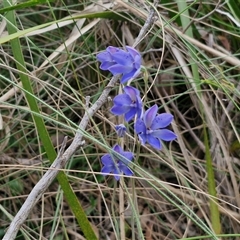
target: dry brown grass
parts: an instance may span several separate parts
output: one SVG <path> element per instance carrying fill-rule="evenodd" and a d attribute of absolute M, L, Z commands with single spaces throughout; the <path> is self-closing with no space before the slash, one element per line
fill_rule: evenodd
<path fill-rule="evenodd" d="M 240 230 L 239 163 L 239 72 L 240 65 L 239 54 L 239 30 L 229 18 L 217 11 L 196 22 L 209 8 L 213 10 L 217 2 L 205 6 L 197 3 L 190 8 L 194 38 L 187 36 L 173 15 L 178 11 L 176 3 L 167 4 L 158 3 L 158 17 L 136 48 L 143 53 L 143 64 L 147 69 L 149 82 L 145 83 L 141 76 L 131 84 L 140 90 L 147 107 L 156 103 L 161 106 L 160 111 L 171 112 L 174 116 L 173 130 L 178 136 L 178 140 L 166 145 L 162 152 L 155 151 L 148 146 L 137 147 L 136 139 L 130 134 L 125 139 L 125 148 L 135 152 L 136 156 L 135 176 L 131 179 L 126 178 L 124 187 L 115 183 L 112 176 L 104 178 L 99 173 L 101 169 L 100 158 L 106 151 L 104 144 L 111 147 L 117 142 L 114 126 L 118 120 L 108 111 L 112 105 L 111 101 L 107 102 L 93 118 L 86 131 L 91 137 L 86 139 L 86 143 L 74 156 L 64 170 L 99 239 L 120 239 L 119 217 L 123 215 L 119 210 L 119 195 L 124 195 L 125 206 L 125 239 L 160 239 L 169 240 L 203 236 L 209 233 L 197 224 L 193 220 L 212 228 L 210 215 L 208 181 L 206 166 L 206 147 L 204 141 L 203 126 L 207 127 L 211 155 L 214 169 L 218 203 L 223 234 L 236 234 L 235 238 L 229 235 L 226 239 L 238 239 Z M 100 71 L 94 55 L 110 45 L 119 46 L 132 45 L 148 15 L 150 6 L 147 1 L 114 1 L 115 5 L 105 2 L 100 6 L 89 1 L 74 6 L 72 1 L 68 1 L 67 6 L 60 2 L 56 4 L 55 18 L 60 19 L 75 14 L 103 12 L 103 6 L 127 20 L 100 19 L 75 19 L 76 25 L 63 20 L 66 25 L 61 28 L 56 24 L 41 30 L 33 30 L 21 37 L 21 41 L 25 58 L 36 96 L 40 99 L 38 104 L 55 147 L 59 149 L 64 137 L 68 136 L 68 145 L 70 144 L 84 113 L 86 96 L 91 96 L 91 104 L 96 100 L 108 82 L 110 75 L 105 71 Z M 44 153 L 23 93 L 8 41 L 1 45 L 0 102 L 0 185 L 0 237 L 4 233 L 12 218 L 16 214 L 30 192 L 49 167 L 49 163 Z M 85 239 L 65 199 L 57 181 L 54 181 L 31 212 L 17 239 Z M 35 8 L 17 11 L 19 25 L 23 30 L 46 22 L 55 21 L 52 13 L 45 4 Z M 192 64 L 198 66 L 200 82 L 193 78 Z M 194 63 L 189 51 L 190 47 L 197 50 L 196 58 Z M 117 85 L 111 93 L 111 97 L 115 96 L 118 90 Z M 222 11 L 229 11 L 228 6 L 221 6 Z M 4 27 L 0 33 L 2 37 L 6 34 Z M 202 107 L 206 117 L 203 122 Z M 194 10 L 200 8 L 196 17 Z M 133 127 L 130 123 L 129 128 L 131 134 Z"/>

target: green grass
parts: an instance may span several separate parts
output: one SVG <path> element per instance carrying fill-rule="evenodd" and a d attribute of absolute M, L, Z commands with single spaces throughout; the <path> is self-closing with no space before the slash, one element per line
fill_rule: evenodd
<path fill-rule="evenodd" d="M 130 84 L 140 90 L 146 106 L 159 105 L 159 112 L 171 112 L 174 116 L 174 121 L 171 127 L 178 136 L 177 140 L 170 143 L 164 143 L 163 151 L 156 151 L 149 146 L 140 146 L 133 135 L 133 122 L 129 124 L 129 135 L 121 142 L 126 150 L 136 153 L 132 168 L 135 174 L 131 179 L 125 178 L 116 183 L 112 176 L 104 177 L 100 174 L 101 168 L 100 157 L 107 152 L 118 140 L 113 126 L 120 121 L 110 113 L 111 101 L 106 102 L 92 118 L 84 131 L 78 128 L 86 109 L 86 97 L 90 96 L 90 106 L 98 99 L 111 77 L 107 71 L 100 71 L 95 55 L 110 45 L 120 47 L 133 44 L 147 18 L 151 1 L 121 1 L 116 9 L 106 4 L 107 10 L 92 4 L 96 1 L 20 1 L 10 9 L 5 0 L 0 5 L 0 16 L 2 24 L 7 23 L 0 34 L 1 53 L 0 64 L 0 163 L 1 167 L 0 178 L 0 238 L 4 237 L 4 233 L 34 187 L 51 165 L 60 149 L 64 137 L 68 136 L 67 148 L 70 145 L 76 133 L 81 132 L 86 143 L 74 153 L 57 178 L 50 185 L 31 212 L 18 233 L 16 239 L 81 239 L 81 235 L 88 239 L 197 239 L 239 239 L 239 210 L 240 205 L 239 190 L 240 127 L 239 122 L 240 61 L 239 44 L 239 13 L 233 0 L 216 10 L 216 3 L 203 4 L 199 1 L 160 1 L 156 20 L 137 47 L 143 54 L 143 64 L 146 69 L 146 79 L 141 75 Z M 111 99 L 118 93 L 119 84 L 116 84 L 110 94 Z"/>

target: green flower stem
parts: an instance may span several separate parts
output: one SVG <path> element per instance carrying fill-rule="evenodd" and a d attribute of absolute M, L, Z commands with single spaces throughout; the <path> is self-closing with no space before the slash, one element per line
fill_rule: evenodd
<path fill-rule="evenodd" d="M 217 200 L 216 201 L 217 195 L 216 188 L 215 179 L 213 166 L 212 159 L 209 146 L 208 133 L 207 134 L 206 124 L 203 124 L 204 137 L 205 151 L 206 164 L 208 183 L 208 189 L 209 195 L 213 197 L 212 199 L 210 196 L 210 211 L 212 226 L 213 229 L 216 234 L 220 234 L 221 232 L 220 214 Z"/>
<path fill-rule="evenodd" d="M 47 156 L 51 163 L 53 163 L 57 156 L 57 155 L 48 133 L 42 117 L 40 117 L 40 111 L 39 111 L 36 99 L 33 95 L 34 93 L 32 88 L 30 79 L 29 79 L 27 74 L 26 67 L 20 44 L 19 38 L 15 38 L 10 41 L 13 53 L 14 58 L 16 61 L 16 66 L 19 72 L 19 76 L 22 83 L 23 87 L 26 91 L 26 99 L 29 106 L 32 112 L 38 114 L 32 114 L 33 119 L 35 123 L 40 139 L 46 152 Z M 90 224 L 84 211 L 70 185 L 68 181 L 67 177 L 64 172 L 59 172 L 57 178 L 63 190 L 65 197 L 81 228 L 86 238 L 90 240 L 97 240 L 96 236 Z M 7 27 L 9 35 L 17 32 L 15 15 L 14 11 L 9 11 L 6 15 L 7 22 Z M 12 5 L 11 0 L 7 1 L 4 1 L 4 7 L 11 7 Z"/>

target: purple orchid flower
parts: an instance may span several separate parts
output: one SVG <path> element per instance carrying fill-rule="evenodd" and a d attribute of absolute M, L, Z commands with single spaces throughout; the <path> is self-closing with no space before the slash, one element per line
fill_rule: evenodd
<path fill-rule="evenodd" d="M 167 113 L 157 114 L 158 108 L 156 104 L 149 109 L 145 112 L 142 119 L 137 119 L 136 123 L 135 124 L 135 130 L 138 135 L 140 140 L 143 145 L 147 142 L 153 147 L 159 150 L 162 148 L 161 140 L 167 141 L 171 141 L 176 139 L 177 137 L 174 132 L 171 131 L 167 129 L 163 129 L 165 128 L 172 122 L 173 118 L 172 114 Z"/>
<path fill-rule="evenodd" d="M 124 124 L 118 124 L 120 125 L 116 125 L 115 128 L 117 132 L 118 137 L 122 138 L 122 136 L 123 138 L 126 133 L 126 129 L 127 130 Z"/>
<path fill-rule="evenodd" d="M 100 69 L 105 70 L 109 70 L 114 76 L 118 74 L 122 74 L 121 83 L 124 83 L 131 79 L 136 78 L 139 74 L 141 70 L 141 56 L 139 52 L 135 49 L 129 46 L 126 46 L 127 51 L 125 51 L 119 48 L 111 46 L 109 46 L 106 50 L 106 51 L 100 53 L 96 56 L 99 62 L 100 61 L 101 62 Z"/>
<path fill-rule="evenodd" d="M 112 113 L 116 115 L 125 115 L 125 119 L 127 122 L 131 120 L 136 114 L 138 118 L 141 116 L 142 108 L 142 102 L 140 96 L 140 91 L 135 88 L 130 86 L 126 86 L 123 90 L 125 92 L 124 94 L 120 94 L 118 95 L 113 99 L 114 105 L 111 110 Z"/>
<path fill-rule="evenodd" d="M 108 173 L 113 173 L 116 180 L 119 180 L 120 178 L 119 174 L 121 174 L 123 173 L 128 176 L 132 176 L 133 174 L 132 170 L 128 167 L 129 162 L 131 162 L 134 156 L 132 152 L 128 152 L 124 151 L 123 150 L 120 145 L 115 145 L 113 148 L 113 152 L 106 154 L 100 158 L 103 165 L 101 172 L 104 176 L 110 174 Z M 117 152 L 118 154 L 114 153 Z"/>

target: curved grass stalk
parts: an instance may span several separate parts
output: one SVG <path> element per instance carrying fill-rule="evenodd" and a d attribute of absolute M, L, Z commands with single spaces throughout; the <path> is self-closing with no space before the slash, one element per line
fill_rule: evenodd
<path fill-rule="evenodd" d="M 156 191 L 157 192 L 166 199 L 169 200 L 167 201 L 177 208 L 186 216 L 190 219 L 205 232 L 205 233 L 210 235 L 212 240 L 213 239 L 217 240 L 216 234 L 200 219 L 198 217 L 188 205 L 187 205 L 167 187 L 167 185 L 158 180 L 158 179 L 149 173 L 144 171 L 138 167 L 139 172 L 138 170 L 137 172 L 142 178 L 143 179 L 152 179 L 149 181 L 147 181 L 149 185 L 153 187 Z M 165 190 L 163 190 L 159 189 L 161 188 Z"/>
<path fill-rule="evenodd" d="M 92 240 L 97 239 L 95 234 L 90 224 L 84 211 L 70 185 L 68 181 L 67 177 L 64 172 L 59 172 L 57 178 L 64 192 L 65 197 L 72 211 L 77 219 L 78 223 L 82 230 L 86 238 Z M 20 79 L 25 90 L 30 93 L 25 95 L 31 111 L 40 114 L 36 100 L 33 96 L 33 91 L 30 80 L 28 76 L 26 71 L 26 67 L 20 44 L 19 38 L 11 39 L 11 45 L 14 57 L 16 61 L 16 66 L 19 72 Z M 48 133 L 42 117 L 32 114 L 32 117 L 34 121 L 41 141 L 48 157 L 51 163 L 54 161 L 57 155 Z M 11 11 L 6 14 L 7 26 L 9 34 L 13 34 L 17 32 L 15 15 L 13 11 Z M 10 1 L 4 1 L 5 7 L 12 6 Z"/>
<path fill-rule="evenodd" d="M 18 9 L 21 9 L 29 7 L 39 5 L 37 4 L 42 4 L 54 1 L 54 0 L 32 0 L 28 1 L 14 5 L 9 5 L 1 9 L 0 10 L 0 14 L 11 11 Z"/>

